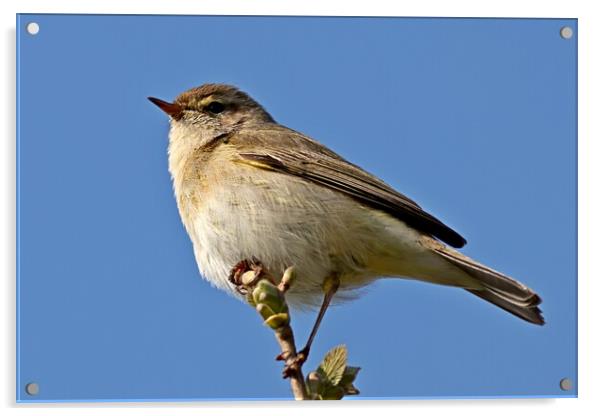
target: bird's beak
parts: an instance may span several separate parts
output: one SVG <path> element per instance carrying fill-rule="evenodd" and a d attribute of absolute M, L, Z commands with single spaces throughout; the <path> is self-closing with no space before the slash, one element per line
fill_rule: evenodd
<path fill-rule="evenodd" d="M 170 103 L 157 98 L 152 97 L 148 97 L 149 101 L 156 105 L 163 111 L 171 117 L 177 120 L 182 117 L 183 108 L 179 105 L 174 103 Z"/>

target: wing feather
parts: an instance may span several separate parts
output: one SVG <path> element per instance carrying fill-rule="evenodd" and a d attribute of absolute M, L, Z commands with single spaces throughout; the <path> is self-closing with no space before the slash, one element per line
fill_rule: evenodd
<path fill-rule="evenodd" d="M 236 133 L 230 140 L 234 140 L 241 145 L 237 161 L 259 168 L 296 176 L 343 193 L 366 205 L 383 211 L 403 221 L 410 226 L 427 234 L 431 235 L 456 248 L 464 246 L 466 241 L 462 236 L 433 216 L 426 212 L 414 201 L 398 192 L 379 179 L 341 157 L 317 142 L 299 133 L 279 126 L 267 129 Z"/>

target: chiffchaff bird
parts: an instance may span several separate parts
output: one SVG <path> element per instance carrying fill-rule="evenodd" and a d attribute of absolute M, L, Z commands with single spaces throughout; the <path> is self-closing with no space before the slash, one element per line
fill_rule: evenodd
<path fill-rule="evenodd" d="M 286 297 L 290 304 L 298 306 L 322 306 L 304 352 L 308 353 L 309 347 L 325 311 L 336 292 L 339 298 L 382 277 L 401 277 L 461 288 L 531 323 L 543 325 L 539 296 L 523 284 L 473 260 L 453 249 L 463 247 L 466 242 L 462 236 L 425 211 L 415 202 L 313 139 L 277 123 L 265 109 L 247 94 L 232 86 L 217 84 L 207 84 L 182 93 L 171 103 L 155 98 L 148 98 L 170 117 L 169 150 L 169 166 L 179 213 L 193 244 L 194 252 L 201 274 L 215 286 L 241 297 L 229 276 L 234 266 L 245 259 L 257 258 L 271 276 L 280 276 L 290 266 L 295 266 L 297 277 Z"/>

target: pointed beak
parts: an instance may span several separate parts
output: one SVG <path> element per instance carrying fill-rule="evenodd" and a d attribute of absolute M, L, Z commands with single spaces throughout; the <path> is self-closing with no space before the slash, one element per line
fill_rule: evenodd
<path fill-rule="evenodd" d="M 157 98 L 152 97 L 148 97 L 149 101 L 150 101 L 171 117 L 177 120 L 181 118 L 183 112 L 183 108 L 179 105 L 174 103 L 170 103 Z"/>

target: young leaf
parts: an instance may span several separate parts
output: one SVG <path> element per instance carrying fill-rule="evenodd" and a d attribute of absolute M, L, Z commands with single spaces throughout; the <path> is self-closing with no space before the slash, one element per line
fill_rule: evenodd
<path fill-rule="evenodd" d="M 320 400 L 340 400 L 344 397 L 345 393 L 344 389 L 340 386 L 336 386 L 326 385 L 319 395 Z"/>
<path fill-rule="evenodd" d="M 342 387 L 347 395 L 355 395 L 359 394 L 359 390 L 353 385 L 353 383 L 361 367 L 351 367 L 346 367 L 342 378 L 339 384 L 340 387 Z"/>
<path fill-rule="evenodd" d="M 319 374 L 333 386 L 337 386 L 343 377 L 345 371 L 347 360 L 347 348 L 343 345 L 339 345 L 330 350 L 325 356 L 317 371 Z"/>
<path fill-rule="evenodd" d="M 278 313 L 273 315 L 264 321 L 266 325 L 275 330 L 285 325 L 288 325 L 290 321 L 289 315 L 286 313 Z"/>

